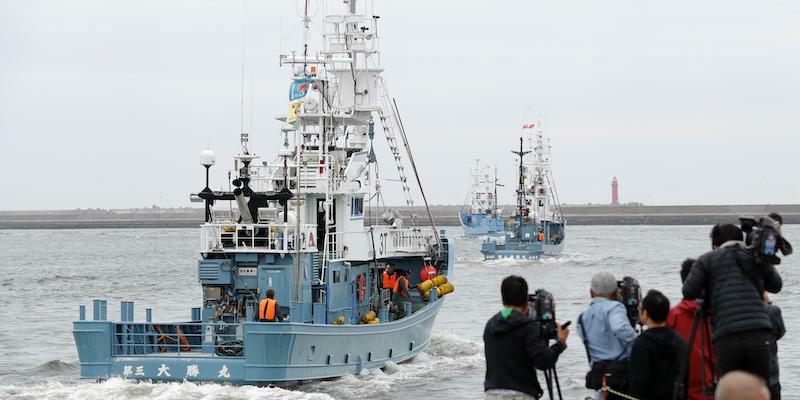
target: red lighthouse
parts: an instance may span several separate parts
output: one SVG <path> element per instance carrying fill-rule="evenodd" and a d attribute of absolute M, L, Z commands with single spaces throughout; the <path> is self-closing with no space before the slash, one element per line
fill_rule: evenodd
<path fill-rule="evenodd" d="M 618 186 L 618 182 L 616 177 L 613 177 L 611 184 L 611 205 L 614 206 L 620 206 L 619 199 Z"/>

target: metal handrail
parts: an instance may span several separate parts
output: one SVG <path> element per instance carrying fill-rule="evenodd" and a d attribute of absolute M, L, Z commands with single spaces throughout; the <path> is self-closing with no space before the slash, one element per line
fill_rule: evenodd
<path fill-rule="evenodd" d="M 287 223 L 273 224 L 247 224 L 225 223 L 207 223 L 201 226 L 201 252 L 220 250 L 225 251 L 234 251 L 241 250 L 280 253 L 295 252 L 297 228 L 294 224 Z M 316 252 L 316 240 L 312 240 L 316 232 L 316 224 L 305 224 L 300 226 L 299 248 L 301 252 Z"/>
<path fill-rule="evenodd" d="M 236 334 L 242 324 L 171 323 L 116 322 L 112 324 L 112 356 L 133 355 L 142 355 L 158 353 L 166 353 L 175 354 L 205 352 L 214 353 L 220 356 L 243 357 L 244 346 L 243 338 Z M 209 335 L 205 330 L 210 326 L 213 332 Z"/>

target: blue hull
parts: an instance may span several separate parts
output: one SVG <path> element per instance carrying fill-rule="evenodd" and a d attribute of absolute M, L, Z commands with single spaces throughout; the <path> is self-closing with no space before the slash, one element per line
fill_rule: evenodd
<path fill-rule="evenodd" d="M 484 256 L 484 260 L 509 259 L 536 259 L 542 256 L 557 256 L 563 253 L 564 244 L 552 245 L 537 243 L 520 244 L 509 246 L 492 242 L 484 242 L 481 247 L 481 252 Z"/>
<path fill-rule="evenodd" d="M 478 213 L 473 214 L 461 212 L 459 214 L 459 219 L 464 231 L 464 236 L 470 237 L 485 236 L 500 236 L 504 234 L 505 230 L 505 221 L 496 217 Z"/>
<path fill-rule="evenodd" d="M 515 224 L 507 233 L 503 241 L 487 240 L 482 243 L 481 250 L 485 260 L 491 260 L 507 258 L 514 259 L 534 259 L 544 256 L 557 256 L 563 254 L 564 244 L 565 223 L 553 223 L 545 221 L 540 224 Z M 544 240 L 538 240 L 541 234 Z"/>
<path fill-rule="evenodd" d="M 253 311 L 248 309 L 246 318 L 225 320 L 230 309 L 215 317 L 213 308 L 194 308 L 189 322 L 152 322 L 150 309 L 146 310 L 146 321 L 134 321 L 134 303 L 123 301 L 120 308 L 120 321 L 108 321 L 106 301 L 94 300 L 91 320 L 87 318 L 86 308 L 81 305 L 79 321 L 73 322 L 73 333 L 80 362 L 80 376 L 87 379 L 106 379 L 114 377 L 136 380 L 171 381 L 195 381 L 257 385 L 287 385 L 302 381 L 332 378 L 358 373 L 365 368 L 383 368 L 388 361 L 398 363 L 411 359 L 428 347 L 434 322 L 446 296 L 439 298 L 434 290 L 426 301 L 411 288 L 411 303 L 404 303 L 404 317 L 391 320 L 388 306 L 375 307 L 379 323 L 360 325 L 359 320 L 369 310 L 372 286 L 364 292 L 364 302 L 360 302 L 355 277 L 365 271 L 367 264 L 349 265 L 337 260 L 326 271 L 329 287 L 321 303 L 311 298 L 311 289 L 302 284 L 301 302 L 294 302 L 288 294 L 285 299 L 288 322 L 254 322 Z M 217 282 L 220 286 L 231 282 L 224 271 L 238 269 L 237 281 L 253 279 L 252 287 L 259 281 L 269 281 L 269 285 L 289 292 L 292 286 L 289 280 L 280 280 L 282 274 L 291 274 L 292 257 L 238 253 L 224 259 L 207 258 L 199 261 L 200 283 Z M 441 274 L 450 275 L 454 260 L 454 254 L 445 236 Z M 422 265 L 421 256 L 391 258 L 393 264 L 403 266 Z M 250 262 L 259 258 L 270 263 L 250 270 L 238 263 L 241 259 Z M 307 254 L 302 259 L 311 263 L 314 258 Z M 268 275 L 243 275 L 266 271 Z M 412 275 L 411 287 L 419 280 Z"/>
<path fill-rule="evenodd" d="M 197 351 L 182 352 L 177 344 L 161 352 L 131 355 L 111 355 L 119 347 L 112 342 L 113 330 L 122 323 L 106 321 L 74 321 L 74 334 L 79 352 L 82 378 L 105 379 L 115 377 L 138 380 L 169 381 L 197 381 L 256 385 L 279 384 L 284 385 L 306 380 L 323 379 L 358 373 L 363 369 L 383 368 L 387 361 L 398 363 L 411 359 L 428 347 L 433 324 L 444 299 L 440 298 L 431 301 L 410 316 L 393 322 L 370 325 L 338 325 L 291 323 L 242 323 L 244 355 L 231 357 Z M 140 323 L 131 323 L 126 325 L 147 325 Z"/>

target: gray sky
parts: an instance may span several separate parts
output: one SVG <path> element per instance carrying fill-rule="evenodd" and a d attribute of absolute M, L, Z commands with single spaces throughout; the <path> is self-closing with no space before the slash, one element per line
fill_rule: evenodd
<path fill-rule="evenodd" d="M 462 1 L 399 0 L 377 1 L 385 76 L 401 110 L 430 201 L 436 204 L 460 204 L 467 190 L 467 169 L 476 157 L 498 166 L 506 184 L 514 181 L 513 149 L 522 122 L 539 119 L 552 139 L 555 177 L 562 201 L 569 203 L 608 203 L 611 176 L 618 175 L 622 202 L 639 201 L 647 204 L 792 203 L 800 202 L 798 113 L 800 105 L 800 2 L 792 1 Z M 240 123 L 242 3 L 217 1 L 1 0 L 0 5 L 0 172 L 0 209 L 61 209 L 189 205 L 187 196 L 205 185 L 197 154 L 207 145 L 216 151 L 218 163 L 212 179 L 220 186 L 237 148 Z M 253 87 L 253 151 L 271 160 L 280 144 L 275 116 L 285 111 L 290 72 L 276 62 L 281 49 L 299 48 L 300 34 L 294 0 L 247 1 L 246 96 L 249 126 L 250 91 Z M 512 203 L 512 188 L 502 191 L 501 201 Z M 383 164 L 383 177 L 395 177 L 391 164 Z M 401 205 L 397 190 L 386 193 Z"/>

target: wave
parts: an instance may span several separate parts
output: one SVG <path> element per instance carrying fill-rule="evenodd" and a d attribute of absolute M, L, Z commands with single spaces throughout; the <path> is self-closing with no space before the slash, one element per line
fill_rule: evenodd
<path fill-rule="evenodd" d="M 57 376 L 77 373 L 80 367 L 77 361 L 72 363 L 64 362 L 60 360 L 52 360 L 30 369 L 26 371 L 26 375 L 49 376 Z"/>
<path fill-rule="evenodd" d="M 483 367 L 485 363 L 482 345 L 448 332 L 433 334 L 428 349 L 411 360 L 401 364 L 387 362 L 383 369 L 364 370 L 358 375 L 349 375 L 334 380 L 310 383 L 302 385 L 297 389 L 328 393 L 337 398 L 346 398 L 351 399 L 396 397 L 396 393 L 408 393 L 411 387 L 423 387 L 427 384 L 434 385 L 448 379 L 460 379 L 467 375 L 475 375 L 469 372 Z"/>
<path fill-rule="evenodd" d="M 440 332 L 432 335 L 429 348 L 426 351 L 427 354 L 434 357 L 470 357 L 482 354 L 483 350 L 483 345 L 449 332 Z"/>
<path fill-rule="evenodd" d="M 324 400 L 333 399 L 329 395 L 321 393 L 307 393 L 276 388 L 249 386 L 237 386 L 213 384 L 199 384 L 191 382 L 153 383 L 148 381 L 140 382 L 125 380 L 118 378 L 113 378 L 100 383 L 83 383 L 75 385 L 67 384 L 55 380 L 42 384 L 21 386 L 5 385 L 0 385 L 0 398 L 7 399 L 24 399 L 43 398 L 104 400 L 110 398 L 124 400 L 150 399 L 154 398 L 165 399 L 218 399 L 222 398 L 268 400 L 278 399 L 297 400 Z"/>
<path fill-rule="evenodd" d="M 83 281 L 93 281 L 98 279 L 98 277 L 94 275 L 62 275 L 58 274 L 53 276 L 41 278 L 36 281 L 37 284 L 43 284 L 55 282 L 60 282 Z"/>

